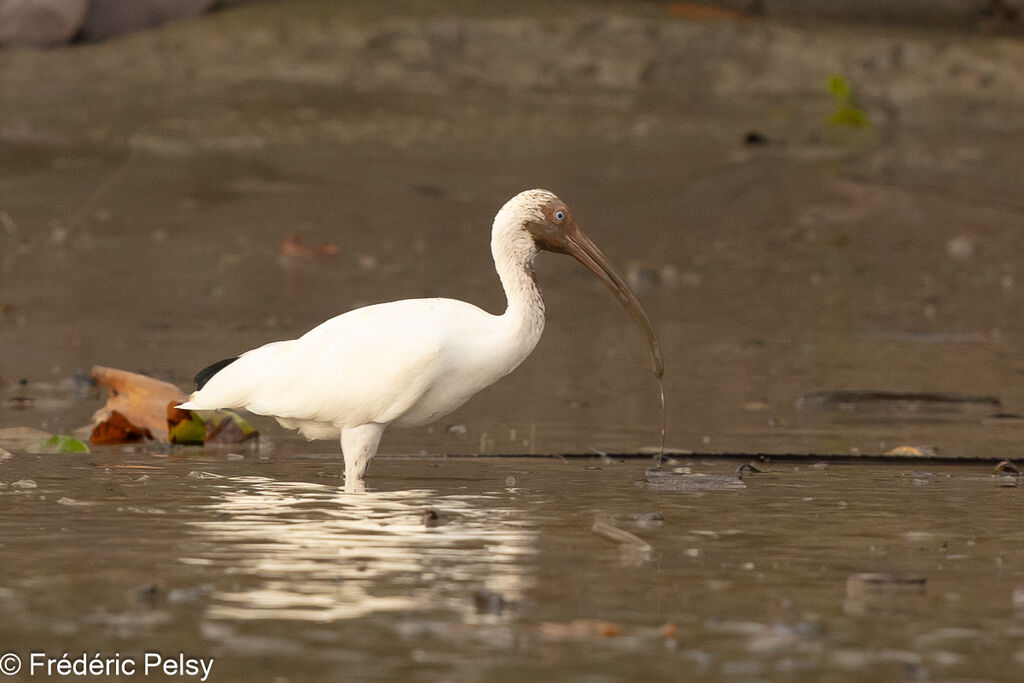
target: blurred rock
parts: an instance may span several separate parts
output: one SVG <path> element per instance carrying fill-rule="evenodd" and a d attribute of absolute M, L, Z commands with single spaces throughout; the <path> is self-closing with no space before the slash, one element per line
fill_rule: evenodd
<path fill-rule="evenodd" d="M 22 450 L 43 440 L 52 436 L 50 433 L 30 427 L 9 427 L 0 429 L 0 445 L 9 449 L 18 450 Z"/>
<path fill-rule="evenodd" d="M 46 47 L 68 42 L 79 32 L 86 14 L 87 0 L 0 0 L 0 45 Z"/>
<path fill-rule="evenodd" d="M 217 0 L 91 0 L 82 27 L 81 37 L 88 41 L 98 41 L 161 25 L 167 22 L 191 18 L 210 8 Z"/>

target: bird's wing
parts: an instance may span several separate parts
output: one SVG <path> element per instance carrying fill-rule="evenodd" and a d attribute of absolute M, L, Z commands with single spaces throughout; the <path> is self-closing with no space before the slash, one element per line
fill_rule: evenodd
<path fill-rule="evenodd" d="M 488 315 L 463 302 L 438 299 L 418 299 L 381 304 L 354 310 L 329 320 L 295 340 L 272 343 L 245 353 L 211 378 L 202 391 L 196 393 L 189 402 L 199 407 L 242 407 L 258 414 L 328 423 L 343 427 L 375 422 L 390 423 L 410 409 L 445 371 L 446 322 L 456 308 L 461 316 Z"/>

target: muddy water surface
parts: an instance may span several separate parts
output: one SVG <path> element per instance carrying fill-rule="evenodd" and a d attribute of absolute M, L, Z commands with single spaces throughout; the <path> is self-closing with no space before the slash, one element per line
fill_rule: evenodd
<path fill-rule="evenodd" d="M 151 649 L 216 659 L 214 680 L 309 680 L 328 677 L 430 680 L 679 678 L 694 674 L 715 678 L 1001 679 L 1021 666 L 1024 628 L 1010 601 L 1022 558 L 1019 490 L 996 485 L 988 468 L 973 466 L 883 466 L 776 463 L 746 477 L 745 489 L 694 493 L 646 490 L 635 486 L 647 463 L 591 460 L 385 458 L 373 464 L 378 486 L 363 496 L 339 493 L 336 462 L 285 444 L 271 453 L 212 454 L 106 450 L 43 465 L 38 456 L 16 456 L 3 464 L 4 647 L 22 653 L 40 649 L 140 656 Z M 920 590 L 866 593 L 847 586 L 851 574 L 893 572 L 925 580 Z M 589 531 L 599 518 L 642 537 L 651 548 L 620 547 Z M 701 473 L 731 473 L 736 462 L 681 462 Z"/>
<path fill-rule="evenodd" d="M 1018 489 L 992 477 L 992 462 L 1021 456 L 1024 358 L 1020 107 L 1024 53 L 1016 42 L 992 37 L 744 23 L 691 24 L 654 14 L 650 7 L 574 4 L 566 15 L 524 4 L 522 16 L 451 16 L 432 9 L 385 17 L 372 7 L 296 2 L 259 4 L 115 42 L 48 52 L 6 51 L 0 73 L 0 427 L 28 426 L 69 434 L 105 400 L 84 378 L 94 363 L 144 372 L 187 387 L 196 368 L 271 340 L 289 338 L 352 306 L 399 298 L 452 295 L 496 312 L 504 306 L 487 249 L 491 216 L 508 197 L 529 186 L 549 187 L 572 205 L 582 226 L 629 278 L 659 333 L 665 354 L 669 445 L 683 451 L 851 456 L 909 446 L 971 464 L 770 462 L 741 489 L 687 493 L 640 488 L 647 460 L 453 459 L 456 454 L 635 453 L 657 442 L 657 396 L 640 335 L 608 292 L 579 265 L 548 254 L 538 260 L 549 324 L 539 348 L 518 371 L 434 427 L 386 434 L 366 496 L 340 494 L 336 444 L 299 442 L 263 419 L 260 446 L 235 451 L 101 449 L 87 455 L 33 455 L 18 447 L 0 462 L 0 647 L 22 654 L 183 652 L 216 659 L 215 680 L 354 678 L 437 680 L 675 677 L 692 672 L 719 679 L 1019 678 L 1024 625 L 1013 612 L 1011 592 L 1024 578 Z M 853 389 L 959 393 L 1000 399 L 935 411 L 902 405 L 865 412 L 798 402 L 810 392 Z M 849 80 L 872 123 L 867 129 L 837 129 L 824 123 L 835 106 L 822 84 L 837 69 Z M 894 572 L 924 581 L 877 595 L 846 584 L 864 572 Z M 640 536 L 651 550 L 622 549 L 589 530 L 598 517 Z M 674 467 L 730 475 L 738 462 L 680 458 Z M 337 255 L 286 255 L 281 245 L 296 232 L 307 247 L 337 246 Z"/>

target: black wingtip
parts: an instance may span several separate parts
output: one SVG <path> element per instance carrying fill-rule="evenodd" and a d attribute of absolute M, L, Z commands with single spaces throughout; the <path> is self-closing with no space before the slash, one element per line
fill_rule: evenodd
<path fill-rule="evenodd" d="M 239 358 L 233 357 L 216 362 L 201 370 L 195 375 L 194 380 L 197 387 L 197 391 L 202 389 L 210 379 L 225 367 Z"/>

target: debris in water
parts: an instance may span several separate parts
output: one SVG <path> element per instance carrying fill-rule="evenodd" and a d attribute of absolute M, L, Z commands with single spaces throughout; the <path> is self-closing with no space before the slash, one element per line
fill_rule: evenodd
<path fill-rule="evenodd" d="M 95 444 L 109 444 L 126 443 L 153 438 L 166 442 L 178 444 L 238 443 L 257 437 L 259 433 L 238 414 L 231 410 L 211 411 L 190 411 L 174 407 L 186 399 L 183 392 L 175 385 L 143 375 L 106 367 L 94 366 L 92 376 L 96 382 L 108 389 L 110 395 L 106 405 L 92 416 L 93 429 L 89 440 Z"/>
<path fill-rule="evenodd" d="M 1024 424 L 1024 415 L 1013 413 L 1008 413 L 1002 412 L 1000 413 L 994 413 L 982 419 L 982 424 L 988 426 L 1007 426 L 1018 427 Z"/>
<path fill-rule="evenodd" d="M 25 396 L 13 396 L 5 399 L 5 406 L 13 410 L 27 410 L 33 408 L 36 401 L 35 397 Z"/>
<path fill-rule="evenodd" d="M 201 418 L 190 410 L 177 408 L 172 404 L 166 405 L 167 442 L 182 445 L 201 445 L 205 442 L 206 434 L 206 427 Z"/>
<path fill-rule="evenodd" d="M 884 455 L 889 456 L 905 456 L 928 457 L 936 457 L 938 454 L 938 448 L 934 446 L 898 446 L 886 451 Z"/>
<path fill-rule="evenodd" d="M 459 436 L 467 435 L 468 429 L 466 425 L 462 424 L 448 424 L 445 429 L 447 433 Z"/>
<path fill-rule="evenodd" d="M 545 622 L 538 624 L 537 630 L 541 636 L 554 640 L 571 640 L 618 637 L 622 635 L 622 628 L 617 624 L 610 622 L 588 619 L 577 619 L 567 623 Z"/>
<path fill-rule="evenodd" d="M 135 595 L 138 602 L 148 605 L 153 605 L 158 601 L 160 590 L 159 586 L 155 582 L 144 586 L 137 590 Z"/>
<path fill-rule="evenodd" d="M 259 433 L 254 427 L 233 410 L 224 409 L 215 411 L 192 411 L 194 416 L 198 416 L 204 425 L 205 439 L 199 443 L 216 443 L 231 444 L 240 443 L 258 437 Z"/>
<path fill-rule="evenodd" d="M 906 602 L 923 599 L 926 591 L 926 578 L 916 575 L 884 572 L 851 574 L 847 580 L 844 610 L 850 613 L 861 614 L 871 612 L 897 610 L 906 607 Z"/>
<path fill-rule="evenodd" d="M 756 130 L 749 130 L 744 136 L 744 144 L 749 146 L 762 145 L 766 145 L 769 141 L 765 134 Z"/>
<path fill-rule="evenodd" d="M 868 390 L 839 390 L 815 392 L 803 395 L 796 400 L 795 407 L 801 411 L 831 411 L 847 413 L 898 413 L 901 419 L 911 414 L 919 414 L 924 418 L 932 418 L 940 414 L 954 415 L 980 412 L 986 415 L 999 411 L 1001 404 L 1000 398 L 989 396 L 934 392 L 899 392 Z"/>
<path fill-rule="evenodd" d="M 852 574 L 848 577 L 846 587 L 847 597 L 862 597 L 866 595 L 889 594 L 924 594 L 926 587 L 926 578 L 918 575 L 883 572 L 859 573 Z"/>
<path fill-rule="evenodd" d="M 596 520 L 591 528 L 592 532 L 605 539 L 629 547 L 644 550 L 648 550 L 652 548 L 647 542 L 635 535 L 627 531 L 601 520 Z"/>
<path fill-rule="evenodd" d="M 835 99 L 836 108 L 827 120 L 828 124 L 835 126 L 859 127 L 861 128 L 870 126 L 867 112 L 860 107 L 850 85 L 844 77 L 838 74 L 831 74 L 825 86 Z"/>
<path fill-rule="evenodd" d="M 649 512 L 647 513 L 639 513 L 632 516 L 631 519 L 638 527 L 646 528 L 663 526 L 664 516 L 659 512 Z"/>
<path fill-rule="evenodd" d="M 12 427 L 0 429 L 0 446 L 17 451 L 18 450 L 24 450 L 52 436 L 49 432 L 27 427 Z"/>
<path fill-rule="evenodd" d="M 87 445 L 81 441 L 71 436 L 65 435 L 53 435 L 42 440 L 27 449 L 29 453 L 40 454 L 69 453 L 88 453 L 89 449 Z"/>
<path fill-rule="evenodd" d="M 89 439 L 92 444 L 120 444 L 134 442 L 153 438 L 149 429 L 136 427 L 119 411 L 113 410 L 107 419 L 96 424 L 93 428 Z"/>
<path fill-rule="evenodd" d="M 308 247 L 303 244 L 303 236 L 299 233 L 291 233 L 284 238 L 280 246 L 280 251 L 283 256 L 291 258 L 311 258 L 315 256 L 327 256 L 332 257 L 338 255 L 340 250 L 337 244 L 329 243 L 322 243 L 314 247 Z"/>
<path fill-rule="evenodd" d="M 745 489 L 746 485 L 742 479 L 736 476 L 717 474 L 685 473 L 677 473 L 654 469 L 650 469 L 646 472 L 645 479 L 635 482 L 637 486 L 644 487 L 654 490 L 681 491 L 716 491 Z"/>
<path fill-rule="evenodd" d="M 518 602 L 508 600 L 501 594 L 493 591 L 485 590 L 479 590 L 474 593 L 473 598 L 474 605 L 478 613 L 498 615 L 507 610 L 517 608 Z"/>
<path fill-rule="evenodd" d="M 747 474 L 756 473 L 762 473 L 762 471 L 752 464 L 748 463 L 745 463 L 738 466 L 734 473 L 734 476 L 741 479 Z"/>
<path fill-rule="evenodd" d="M 97 504 L 96 502 L 86 501 L 81 501 L 64 496 L 57 501 L 58 504 L 70 507 L 89 507 Z"/>
<path fill-rule="evenodd" d="M 223 478 L 224 475 L 217 474 L 203 471 L 190 471 L 187 477 L 193 479 L 216 479 Z"/>
<path fill-rule="evenodd" d="M 430 528 L 440 526 L 446 523 L 447 520 L 444 515 L 431 508 L 426 510 L 422 514 L 422 521 L 425 527 Z"/>
<path fill-rule="evenodd" d="M 1008 460 L 1003 460 L 996 465 L 995 470 L 996 475 L 1016 476 L 1020 476 L 1021 472 L 1019 468 L 1012 462 Z"/>
<path fill-rule="evenodd" d="M 144 375 L 95 365 L 92 370 L 92 378 L 100 385 L 106 388 L 110 394 L 106 405 L 93 415 L 92 423 L 96 426 L 109 420 L 113 412 L 117 412 L 138 431 L 147 430 L 153 437 L 162 441 L 168 441 L 167 408 L 169 404 L 176 404 L 185 400 L 185 395 L 177 386 Z"/>
<path fill-rule="evenodd" d="M 643 626 L 631 627 L 628 632 L 619 624 L 612 622 L 590 619 L 576 619 L 568 623 L 560 622 L 543 622 L 536 625 L 536 631 L 543 638 L 551 640 L 587 640 L 613 638 L 621 636 L 627 636 L 638 641 L 642 639 L 662 639 L 669 642 L 677 640 L 679 636 L 679 626 L 673 622 L 667 622 L 657 627 Z"/>

